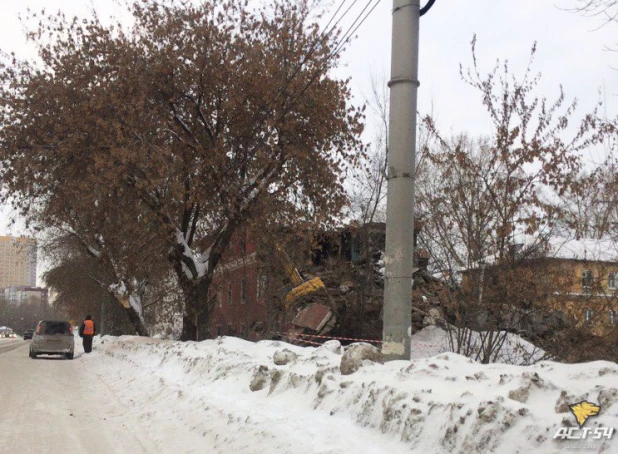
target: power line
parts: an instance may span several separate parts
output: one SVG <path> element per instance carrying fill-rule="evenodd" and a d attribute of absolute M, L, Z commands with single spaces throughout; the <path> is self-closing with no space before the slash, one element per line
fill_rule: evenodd
<path fill-rule="evenodd" d="M 339 12 L 347 2 L 347 0 L 343 0 L 339 6 L 335 11 L 326 25 L 323 31 L 318 38 L 314 41 L 309 50 L 290 77 L 279 91 L 275 97 L 273 104 L 277 101 L 301 70 L 314 53 L 319 43 L 323 42 L 324 39 L 329 37 L 343 19 L 348 14 L 350 10 L 359 0 L 353 0 L 349 7 L 344 12 L 341 16 L 332 26 L 329 31 L 328 28 L 331 24 Z"/>
<path fill-rule="evenodd" d="M 372 4 L 373 0 L 369 0 L 365 6 L 344 34 L 339 42 L 335 44 L 334 48 L 326 57 L 318 69 L 301 90 L 283 110 L 275 121 L 276 123 L 282 119 L 294 106 L 300 98 L 322 73 L 327 65 L 332 59 L 343 47 L 349 41 L 351 37 L 366 20 L 379 4 L 380 0 L 376 0 L 376 2 L 367 13 L 363 19 L 354 27 L 363 14 Z M 330 34 L 358 1 L 354 0 L 350 6 L 331 28 L 325 36 L 323 31 L 319 39 L 313 44 L 308 54 L 303 60 L 292 76 L 277 94 L 273 103 L 277 100 L 292 80 L 300 71 L 315 49 L 319 41 Z M 257 150 L 264 146 L 270 137 L 272 137 L 273 131 L 264 136 L 254 149 Z M 329 25 L 337 13 L 343 6 L 344 0 L 329 22 Z"/>
<path fill-rule="evenodd" d="M 327 65 L 338 53 L 343 47 L 349 41 L 351 37 L 366 20 L 379 4 L 380 0 L 377 0 L 361 21 L 354 27 L 364 13 L 371 5 L 374 0 L 369 0 L 358 16 L 354 20 L 342 37 L 334 46 L 333 50 L 329 53 L 314 74 L 300 91 L 283 110 L 278 117 L 277 121 L 281 119 L 291 110 L 298 100 L 317 79 L 322 73 Z M 323 40 L 323 38 L 328 37 L 358 1 L 354 0 L 337 21 L 333 25 L 327 33 L 326 29 L 334 19 L 347 0 L 344 0 L 337 9 L 329 21 L 323 33 L 320 34 L 320 38 L 313 43 L 308 53 L 303 59 L 291 77 L 279 91 L 273 100 L 273 104 L 283 93 L 292 81 L 297 75 L 316 49 L 317 44 Z M 265 144 L 270 135 L 269 133 L 261 142 L 257 148 L 259 148 Z"/>
<path fill-rule="evenodd" d="M 380 0 L 376 0 L 376 2 L 365 16 L 355 28 L 353 28 L 364 12 L 371 4 L 374 0 L 369 0 L 361 12 L 353 22 L 343 36 L 339 42 L 335 44 L 335 48 L 329 53 L 320 67 L 310 79 L 300 92 L 292 101 L 282 115 L 285 115 L 295 103 L 315 81 L 322 73 L 329 61 L 337 55 L 346 43 L 350 40 L 352 36 L 366 20 L 379 4 Z"/>
<path fill-rule="evenodd" d="M 335 55 L 342 49 L 345 44 L 347 44 L 354 34 L 376 8 L 380 2 L 380 0 L 376 0 L 376 2 L 367 13 L 365 16 L 355 28 L 353 28 L 356 23 L 361 17 L 365 11 L 369 8 L 373 0 L 369 0 L 365 6 L 357 17 L 352 23 L 348 29 L 344 34 L 342 38 L 333 51 L 330 55 Z"/>
<path fill-rule="evenodd" d="M 354 20 L 348 29 L 342 36 L 338 43 L 335 43 L 333 50 L 328 55 L 321 66 L 308 83 L 301 91 L 299 96 L 296 96 L 289 107 L 291 107 L 306 91 L 322 72 L 327 64 L 349 41 L 351 37 L 358 29 L 375 9 L 381 0 L 378 0 L 356 27 L 351 30 L 374 0 L 369 0 L 358 16 Z M 326 31 L 338 13 L 343 7 L 348 0 L 344 0 L 337 9 L 329 21 L 318 39 L 313 43 L 308 52 L 296 69 L 290 78 L 280 90 L 273 102 L 275 102 L 298 74 L 315 51 L 318 43 L 323 41 L 323 39 L 331 35 L 336 28 L 358 2 L 358 0 L 353 0 L 350 5 L 328 31 Z M 290 111 L 286 110 L 284 114 Z"/>

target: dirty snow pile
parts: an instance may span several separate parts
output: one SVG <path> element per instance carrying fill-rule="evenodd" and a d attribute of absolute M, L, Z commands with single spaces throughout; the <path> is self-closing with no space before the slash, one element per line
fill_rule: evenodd
<path fill-rule="evenodd" d="M 253 453 L 487 453 L 557 453 L 569 449 L 587 449 L 591 452 L 618 453 L 618 435 L 605 436 L 618 426 L 618 365 L 609 361 L 572 365 L 546 361 L 529 366 L 498 364 L 483 365 L 453 353 L 442 353 L 424 358 L 380 363 L 379 351 L 365 343 L 343 347 L 335 340 L 318 347 L 300 347 L 277 341 L 250 342 L 230 337 L 200 342 L 182 342 L 129 336 L 95 338 L 94 353 L 80 357 L 143 424 L 144 428 L 164 452 Z M 600 410 L 585 423 L 583 432 L 569 406 L 583 401 L 596 405 Z M 420 331 L 416 340 L 428 346 L 432 337 L 440 339 L 439 329 L 433 328 Z M 553 439 L 558 430 L 571 435 L 572 439 Z M 585 439 L 573 439 L 585 432 Z"/>

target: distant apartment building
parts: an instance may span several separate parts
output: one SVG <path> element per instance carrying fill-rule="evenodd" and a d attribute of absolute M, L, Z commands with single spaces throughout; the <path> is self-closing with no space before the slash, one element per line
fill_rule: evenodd
<path fill-rule="evenodd" d="M 527 245 L 511 249 L 509 258 L 514 258 L 517 266 L 510 269 L 508 259 L 501 263 L 493 256 L 488 257 L 480 264 L 463 272 L 462 286 L 470 290 L 478 287 L 479 294 L 485 298 L 492 293 L 499 298 L 533 304 L 538 308 L 543 307 L 562 312 L 572 318 L 578 328 L 588 324 L 595 335 L 603 334 L 618 328 L 618 247 L 612 239 L 564 238 L 556 236 L 540 242 L 536 246 L 536 251 Z M 510 283 L 519 281 L 518 286 L 507 292 Z"/>
<path fill-rule="evenodd" d="M 37 252 L 37 245 L 36 240 L 26 237 L 0 236 L 0 289 L 11 287 L 36 287 Z"/>
<path fill-rule="evenodd" d="M 15 304 L 19 304 L 27 302 L 41 302 L 47 304 L 49 299 L 48 290 L 49 289 L 36 287 L 18 286 L 12 286 L 0 290 L 0 295 L 2 295 L 6 301 Z"/>

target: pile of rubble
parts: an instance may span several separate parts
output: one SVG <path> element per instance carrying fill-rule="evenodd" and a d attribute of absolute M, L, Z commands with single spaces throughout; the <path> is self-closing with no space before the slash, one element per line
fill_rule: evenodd
<path fill-rule="evenodd" d="M 304 296 L 297 306 L 297 311 L 292 316 L 291 337 L 310 339 L 309 335 L 327 335 L 335 337 L 378 340 L 382 338 L 382 314 L 384 293 L 383 270 L 381 260 L 369 264 L 365 262 L 337 264 L 337 266 L 315 266 L 308 270 L 307 275 L 320 277 L 326 288 Z M 443 282 L 430 275 L 426 268 L 417 268 L 414 274 L 412 324 L 414 332 L 430 324 L 444 325 L 445 309 L 449 296 L 449 290 Z"/>

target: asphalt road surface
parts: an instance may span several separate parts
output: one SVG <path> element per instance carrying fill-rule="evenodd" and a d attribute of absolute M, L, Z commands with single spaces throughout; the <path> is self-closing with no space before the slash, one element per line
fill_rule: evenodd
<path fill-rule="evenodd" d="M 29 341 L 18 339 L 3 339 L 0 343 L 0 453 L 40 453 L 79 452 L 96 454 L 119 453 L 157 453 L 161 452 L 145 433 L 139 422 L 128 418 L 126 410 L 111 390 L 102 382 L 93 378 L 79 358 L 85 353 L 76 341 L 75 360 L 67 360 L 58 356 L 43 356 L 32 360 L 28 355 Z"/>

